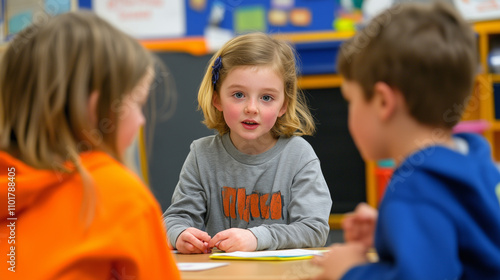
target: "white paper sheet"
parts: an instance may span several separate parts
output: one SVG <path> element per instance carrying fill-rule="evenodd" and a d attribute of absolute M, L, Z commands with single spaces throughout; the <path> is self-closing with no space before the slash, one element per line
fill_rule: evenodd
<path fill-rule="evenodd" d="M 181 263 L 177 263 L 178 269 L 181 271 L 198 271 L 211 269 L 219 267 L 228 265 L 228 263 L 222 263 L 216 262 L 218 263 L 213 262 L 207 263 L 185 262 L 179 262 Z"/>

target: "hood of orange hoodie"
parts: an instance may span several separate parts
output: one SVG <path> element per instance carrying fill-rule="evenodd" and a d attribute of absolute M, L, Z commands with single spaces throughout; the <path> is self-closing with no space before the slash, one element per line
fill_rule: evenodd
<path fill-rule="evenodd" d="M 75 176 L 72 174 L 58 172 L 54 170 L 40 169 L 36 169 L 13 157 L 7 153 L 0 151 L 0 182 L 2 182 L 0 186 L 0 199 L 2 205 L 9 206 L 0 208 L 0 219 L 4 220 L 9 217 L 14 217 L 20 215 L 22 211 L 34 203 L 40 195 L 41 195 L 47 190 L 58 185 L 69 176 Z"/>

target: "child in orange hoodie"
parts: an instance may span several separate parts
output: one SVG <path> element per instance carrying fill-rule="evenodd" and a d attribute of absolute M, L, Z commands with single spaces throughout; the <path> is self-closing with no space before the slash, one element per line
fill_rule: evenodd
<path fill-rule="evenodd" d="M 35 24 L 20 32 L 9 45 L 0 64 L 0 243 L 1 262 L 0 279 L 179 279 L 180 275 L 168 246 L 158 203 L 152 194 L 137 177 L 122 164 L 122 156 L 145 120 L 141 108 L 146 101 L 153 78 L 154 58 L 139 43 L 90 12 L 76 12 L 57 16 L 44 22 Z"/>

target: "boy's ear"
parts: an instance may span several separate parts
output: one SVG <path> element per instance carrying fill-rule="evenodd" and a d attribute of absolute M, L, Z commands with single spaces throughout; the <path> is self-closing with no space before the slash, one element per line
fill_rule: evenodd
<path fill-rule="evenodd" d="M 88 99 L 87 108 L 87 113 L 89 117 L 89 119 L 93 127 L 97 127 L 98 123 L 97 116 L 97 106 L 99 98 L 99 92 L 95 89 L 90 95 Z"/>
<path fill-rule="evenodd" d="M 215 90 L 212 98 L 212 103 L 216 109 L 222 112 L 223 111 L 222 108 L 220 101 L 220 98 L 217 92 Z"/>
<path fill-rule="evenodd" d="M 374 86 L 374 94 L 376 99 L 377 99 L 379 111 L 379 117 L 383 120 L 387 120 L 393 115 L 396 110 L 397 105 L 398 101 L 398 92 L 387 84 L 383 82 L 377 82 Z"/>

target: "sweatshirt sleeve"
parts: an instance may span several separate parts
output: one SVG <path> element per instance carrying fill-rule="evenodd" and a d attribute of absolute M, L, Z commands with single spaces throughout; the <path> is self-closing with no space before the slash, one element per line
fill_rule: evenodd
<path fill-rule="evenodd" d="M 251 228 L 250 229 L 258 239 L 257 250 L 270 250 L 292 248 L 321 247 L 325 245 L 328 236 L 329 228 L 328 221 L 332 203 L 328 187 L 321 171 L 319 159 L 317 157 L 310 161 L 296 174 L 291 187 L 291 201 L 287 208 L 289 219 L 288 224 L 267 224 Z M 298 165 L 294 161 L 291 165 Z"/>
<path fill-rule="evenodd" d="M 204 229 L 204 222 L 207 210 L 206 207 L 206 194 L 201 184 L 200 176 L 194 146 L 192 143 L 190 152 L 188 155 L 181 170 L 179 180 L 172 197 L 172 201 L 170 206 L 163 215 L 164 223 L 167 229 L 167 235 L 171 244 L 175 248 L 176 241 L 179 235 L 186 229 L 190 227 L 194 227 L 198 229 Z"/>
<path fill-rule="evenodd" d="M 383 212 L 380 213 L 376 241 L 376 245 L 379 252 L 380 261 L 378 262 L 355 267 L 350 270 L 343 276 L 342 280 L 355 279 L 456 279 L 461 277 L 462 270 L 457 249 L 458 237 L 452 221 L 439 206 L 420 203 L 407 200 L 392 201 L 384 206 Z"/>

